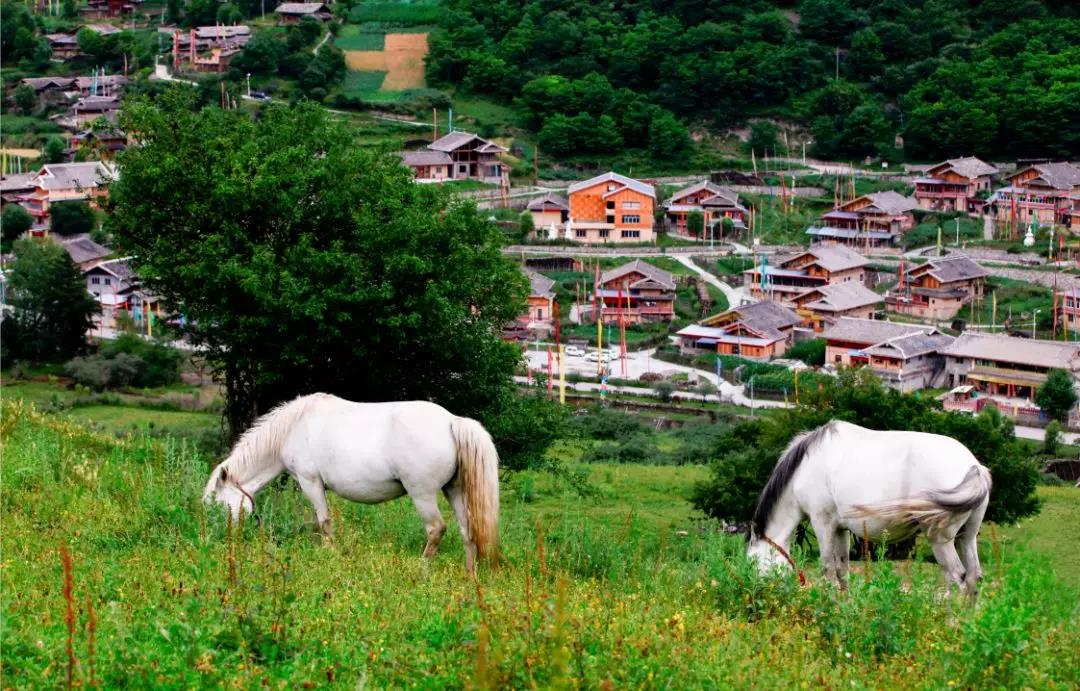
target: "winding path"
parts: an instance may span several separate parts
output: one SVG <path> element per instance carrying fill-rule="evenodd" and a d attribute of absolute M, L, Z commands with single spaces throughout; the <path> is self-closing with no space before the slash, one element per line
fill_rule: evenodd
<path fill-rule="evenodd" d="M 746 297 L 745 293 L 742 288 L 736 288 L 722 281 L 714 275 L 704 270 L 694 262 L 692 256 L 679 254 L 671 257 L 676 261 L 692 270 L 703 280 L 717 288 L 723 292 L 728 302 L 729 307 L 736 307 L 742 304 Z"/>

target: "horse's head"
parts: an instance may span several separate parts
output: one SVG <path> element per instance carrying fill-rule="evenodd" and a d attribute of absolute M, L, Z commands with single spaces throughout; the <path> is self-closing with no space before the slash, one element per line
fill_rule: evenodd
<path fill-rule="evenodd" d="M 233 520 L 238 521 L 242 512 L 249 516 L 254 515 L 255 507 L 252 496 L 230 477 L 225 467 L 219 465 L 213 472 L 204 491 L 203 500 L 208 503 L 219 503 L 227 508 Z"/>
<path fill-rule="evenodd" d="M 751 530 L 748 541 L 747 556 L 755 563 L 762 574 L 768 574 L 778 567 L 782 569 L 790 568 L 790 564 L 770 540 L 760 538 Z"/>

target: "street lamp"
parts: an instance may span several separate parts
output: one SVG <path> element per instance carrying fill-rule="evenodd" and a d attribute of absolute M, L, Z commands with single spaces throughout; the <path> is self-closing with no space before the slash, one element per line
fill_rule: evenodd
<path fill-rule="evenodd" d="M 958 217 L 954 220 L 956 220 L 956 246 L 959 247 L 960 243 L 960 218 Z"/>
<path fill-rule="evenodd" d="M 1034 309 L 1032 316 L 1032 338 L 1034 339 L 1036 335 L 1036 318 L 1038 314 L 1043 310 L 1040 309 Z"/>
<path fill-rule="evenodd" d="M 251 96 L 251 91 L 250 80 L 251 74 L 247 72 L 246 77 L 247 96 L 250 100 Z"/>

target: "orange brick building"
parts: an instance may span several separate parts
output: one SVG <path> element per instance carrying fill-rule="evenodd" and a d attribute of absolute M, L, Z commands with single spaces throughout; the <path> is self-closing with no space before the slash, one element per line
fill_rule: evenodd
<path fill-rule="evenodd" d="M 650 242 L 654 240 L 654 209 L 656 201 L 655 190 L 652 185 L 611 172 L 572 185 L 568 188 L 569 204 L 569 216 L 566 227 L 567 235 L 574 241 L 591 244 Z"/>

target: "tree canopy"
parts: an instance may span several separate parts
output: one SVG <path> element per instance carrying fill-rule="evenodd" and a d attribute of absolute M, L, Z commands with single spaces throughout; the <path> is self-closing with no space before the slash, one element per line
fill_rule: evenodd
<path fill-rule="evenodd" d="M 1052 419 L 1064 421 L 1077 402 L 1078 396 L 1073 378 L 1066 369 L 1050 369 L 1045 383 L 1036 390 L 1035 401 Z"/>
<path fill-rule="evenodd" d="M 1070 116 L 1070 105 L 1080 100 L 1080 22 L 1076 3 L 937 0 L 802 0 L 796 3 L 768 0 L 734 3 L 645 0 L 617 5 L 553 0 L 448 0 L 440 28 L 431 35 L 427 70 L 429 83 L 449 85 L 517 104 L 525 124 L 537 132 L 556 115 L 564 116 L 546 136 L 549 142 L 570 141 L 587 153 L 600 149 L 587 143 L 586 125 L 610 115 L 626 147 L 670 151 L 648 140 L 657 112 L 723 127 L 743 124 L 750 117 L 775 117 L 798 120 L 813 132 L 818 155 L 850 158 L 891 152 L 895 135 L 902 134 L 911 155 L 929 157 L 970 154 L 1073 156 L 1080 154 L 1080 120 Z M 820 112 L 821 100 L 840 87 L 848 97 L 827 112 Z"/>
<path fill-rule="evenodd" d="M 8 303 L 11 309 L 4 319 L 3 348 L 4 360 L 26 359 L 38 361 L 63 361 L 86 350 L 86 333 L 93 325 L 92 317 L 99 311 L 99 305 L 87 291 L 84 277 L 60 245 L 46 238 L 24 238 L 14 243 L 14 260 L 10 266 Z"/>
<path fill-rule="evenodd" d="M 458 415 L 476 416 L 502 435 L 504 459 L 515 450 L 531 454 L 547 432 L 532 427 L 538 416 L 524 416 L 510 377 L 520 360 L 520 349 L 501 340 L 501 328 L 522 310 L 527 289 L 525 278 L 500 252 L 501 232 L 466 203 L 433 186 L 416 185 L 395 155 L 355 146 L 347 128 L 313 103 L 269 107 L 255 120 L 241 112 L 193 108 L 192 96 L 171 90 L 154 101 L 134 101 L 125 110 L 122 127 L 139 132 L 142 144 L 122 154 L 123 177 L 110 188 L 111 227 L 120 246 L 138 257 L 140 275 L 185 319 L 187 332 L 215 366 L 226 384 L 228 421 L 234 435 L 276 403 L 319 390 L 362 401 L 425 399 L 439 402 Z"/>

